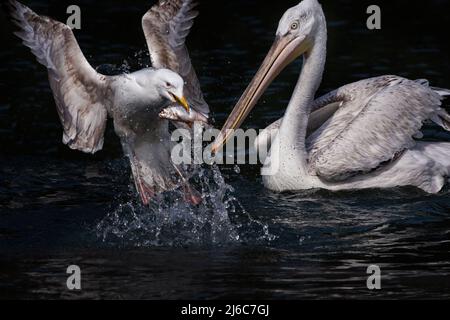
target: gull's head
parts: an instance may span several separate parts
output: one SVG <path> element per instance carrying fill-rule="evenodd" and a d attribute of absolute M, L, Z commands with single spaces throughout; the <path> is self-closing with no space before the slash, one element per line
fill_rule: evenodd
<path fill-rule="evenodd" d="M 279 23 L 276 33 L 275 39 L 267 55 L 253 79 L 229 116 L 219 135 L 213 144 L 212 151 L 217 152 L 227 140 L 233 135 L 233 131 L 239 127 L 248 115 L 267 88 L 286 66 L 293 62 L 297 58 L 303 55 L 308 56 L 313 49 L 316 41 L 320 35 L 326 39 L 326 26 L 325 17 L 321 6 L 317 0 L 303 0 L 297 5 L 287 10 L 283 15 Z"/>
<path fill-rule="evenodd" d="M 183 94 L 184 86 L 184 81 L 180 75 L 168 69 L 160 69 L 156 70 L 150 69 L 144 69 L 133 74 L 138 85 L 142 88 L 144 93 L 150 95 L 153 101 L 159 101 L 162 103 L 162 107 L 172 104 L 179 104 L 188 112 L 191 110 Z"/>
<path fill-rule="evenodd" d="M 181 76 L 174 72 L 170 70 L 166 69 L 160 69 L 155 71 L 154 83 L 159 93 L 171 103 L 175 103 L 183 106 L 188 113 L 191 110 L 183 94 L 184 82 Z"/>

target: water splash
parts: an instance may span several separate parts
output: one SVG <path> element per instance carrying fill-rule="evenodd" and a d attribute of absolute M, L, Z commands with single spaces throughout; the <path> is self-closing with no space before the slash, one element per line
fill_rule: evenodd
<path fill-rule="evenodd" d="M 102 74 L 111 76 L 116 75 L 124 74 L 128 74 L 142 69 L 151 67 L 150 57 L 147 50 L 141 50 L 136 52 L 131 56 L 123 60 L 120 65 L 114 64 L 102 64 L 96 67 L 96 71 Z"/>
<path fill-rule="evenodd" d="M 158 195 L 149 207 L 144 207 L 137 201 L 131 201 L 121 204 L 98 223 L 96 230 L 97 235 L 106 245 L 143 247 L 152 246 L 173 246 L 177 247 L 197 245 L 206 246 L 221 246 L 245 242 L 270 241 L 275 238 L 269 233 L 268 226 L 251 218 L 239 202 L 233 195 L 234 189 L 226 183 L 217 167 L 199 168 L 194 169 L 190 180 L 197 190 L 201 191 L 203 200 L 200 205 L 194 206 L 185 202 L 182 190 L 177 190 Z"/>
<path fill-rule="evenodd" d="M 265 243 L 276 239 L 270 233 L 267 225 L 252 218 L 234 196 L 234 189 L 225 182 L 217 166 L 205 167 L 190 167 L 190 182 L 196 190 L 201 192 L 203 200 L 200 205 L 194 206 L 184 201 L 184 194 L 182 190 L 177 190 L 158 195 L 149 207 L 142 206 L 139 200 L 135 199 L 119 205 L 116 209 L 106 215 L 96 227 L 96 232 L 106 245 L 135 246 L 174 246 L 207 245 L 220 246 L 231 244 L 251 242 L 256 243 Z M 123 73 L 128 73 L 150 66 L 150 58 L 147 50 L 140 50 L 128 59 L 124 60 L 121 66 L 109 65 L 101 67 L 110 74 Z M 197 135 L 202 133 L 199 131 L 193 131 Z"/>

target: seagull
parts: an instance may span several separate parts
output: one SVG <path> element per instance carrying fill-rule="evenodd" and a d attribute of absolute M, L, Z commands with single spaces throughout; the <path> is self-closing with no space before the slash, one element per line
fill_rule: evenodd
<path fill-rule="evenodd" d="M 272 124 L 261 133 L 256 141 L 256 148 L 267 147 L 271 149 L 264 163 L 263 182 L 267 188 L 278 192 L 318 188 L 334 190 L 378 188 L 389 188 L 403 186 L 414 186 L 430 193 L 439 193 L 450 175 L 450 142 L 421 142 L 423 121 L 431 120 L 450 132 L 450 116 L 441 106 L 442 98 L 450 95 L 449 90 L 430 87 L 427 80 L 412 80 L 390 75 L 367 79 L 343 86 L 315 100 L 314 96 L 321 83 L 326 57 L 327 30 L 325 16 L 318 0 L 305 0 L 286 11 L 280 21 L 273 45 L 255 76 L 233 110 L 211 149 L 216 153 L 232 135 L 233 130 L 239 127 L 270 84 L 286 66 L 303 54 L 303 66 L 296 87 L 283 118 Z"/>
<path fill-rule="evenodd" d="M 185 189 L 187 200 L 195 204 L 200 201 L 199 197 L 186 181 L 180 168 L 171 162 L 171 143 L 168 120 L 182 120 L 179 125 L 185 125 L 185 119 L 207 121 L 210 107 L 204 100 L 196 73 L 192 66 L 185 42 L 197 13 L 191 0 L 170 0 L 160 1 L 149 10 L 142 18 L 142 25 L 151 58 L 152 68 L 145 68 L 136 72 L 114 76 L 108 76 L 98 73 L 86 60 L 71 29 L 67 25 L 45 16 L 40 16 L 24 5 L 14 0 L 9 0 L 7 5 L 11 20 L 21 29 L 15 33 L 32 52 L 40 63 L 47 68 L 49 81 L 63 128 L 63 143 L 73 149 L 92 154 L 103 148 L 104 134 L 108 116 L 113 119 L 115 133 L 120 139 L 124 153 L 130 162 L 136 188 L 144 205 L 148 205 L 150 201 L 156 194 L 173 189 L 182 184 Z"/>

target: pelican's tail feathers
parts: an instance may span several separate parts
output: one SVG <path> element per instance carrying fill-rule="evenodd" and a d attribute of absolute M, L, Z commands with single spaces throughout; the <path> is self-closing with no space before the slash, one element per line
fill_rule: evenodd
<path fill-rule="evenodd" d="M 443 128 L 448 131 L 450 131 L 450 116 L 444 108 L 440 108 L 433 116 L 431 120 Z M 448 89 L 436 87 L 430 87 L 433 91 L 441 96 L 441 99 L 444 99 L 450 96 L 450 90 Z"/>
<path fill-rule="evenodd" d="M 450 96 L 450 90 L 448 89 L 435 87 L 431 87 L 432 90 L 440 95 L 441 97 L 445 98 L 449 96 Z"/>
<path fill-rule="evenodd" d="M 437 112 L 433 114 L 430 120 L 440 126 L 444 129 L 448 131 L 450 131 L 450 116 L 446 111 L 444 108 L 439 108 Z M 433 87 L 429 85 L 429 81 L 426 79 L 416 79 L 415 82 L 429 88 L 441 97 L 441 101 L 442 100 L 450 96 L 450 89 L 435 87 Z"/>
<path fill-rule="evenodd" d="M 434 114 L 431 118 L 431 122 L 432 121 L 443 128 L 444 129 L 448 131 L 450 131 L 450 115 L 443 109 L 439 109 L 439 111 Z"/>

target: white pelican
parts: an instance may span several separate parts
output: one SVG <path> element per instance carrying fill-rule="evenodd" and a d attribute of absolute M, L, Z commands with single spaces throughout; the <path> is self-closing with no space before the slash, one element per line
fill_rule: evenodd
<path fill-rule="evenodd" d="M 113 118 L 115 131 L 120 138 L 124 152 L 130 161 L 136 187 L 144 204 L 148 204 L 154 194 L 174 188 L 179 181 L 185 183 L 187 197 L 194 202 L 199 201 L 183 179 L 180 169 L 171 162 L 168 120 L 164 119 L 164 112 L 160 113 L 165 107 L 174 108 L 174 104 L 182 105 L 189 113 L 189 105 L 193 108 L 188 118 L 206 121 L 210 109 L 203 98 L 197 78 L 185 46 L 185 40 L 197 14 L 194 10 L 192 0 L 171 0 L 161 1 L 150 9 L 143 17 L 142 23 L 153 67 L 129 74 L 114 76 L 101 75 L 92 68 L 83 55 L 72 31 L 67 25 L 47 17 L 37 15 L 32 10 L 16 1 L 9 0 L 9 11 L 12 19 L 20 29 L 16 34 L 37 58 L 40 63 L 47 67 L 49 80 L 63 127 L 63 142 L 71 148 L 88 153 L 94 153 L 102 149 L 105 129 L 108 115 Z"/>
<path fill-rule="evenodd" d="M 396 76 L 381 76 L 346 85 L 316 100 L 314 96 L 320 84 L 326 57 L 327 32 L 325 16 L 317 0 L 304 0 L 284 14 L 279 24 L 274 43 L 259 70 L 230 115 L 211 150 L 218 151 L 231 135 L 232 129 L 239 127 L 265 90 L 283 68 L 302 54 L 304 59 L 300 77 L 283 118 L 270 126 L 259 136 L 256 145 L 271 145 L 270 152 L 263 167 L 270 174 L 262 176 L 265 186 L 273 191 L 280 191 L 322 188 L 333 190 L 373 188 L 386 188 L 412 185 L 432 194 L 440 191 L 450 173 L 450 143 L 438 142 L 416 142 L 413 138 L 420 138 L 422 124 L 428 118 L 450 131 L 450 116 L 440 108 L 442 97 L 450 94 L 448 90 L 431 88 L 425 80 L 413 81 Z M 272 136 L 269 131 L 276 132 Z"/>

